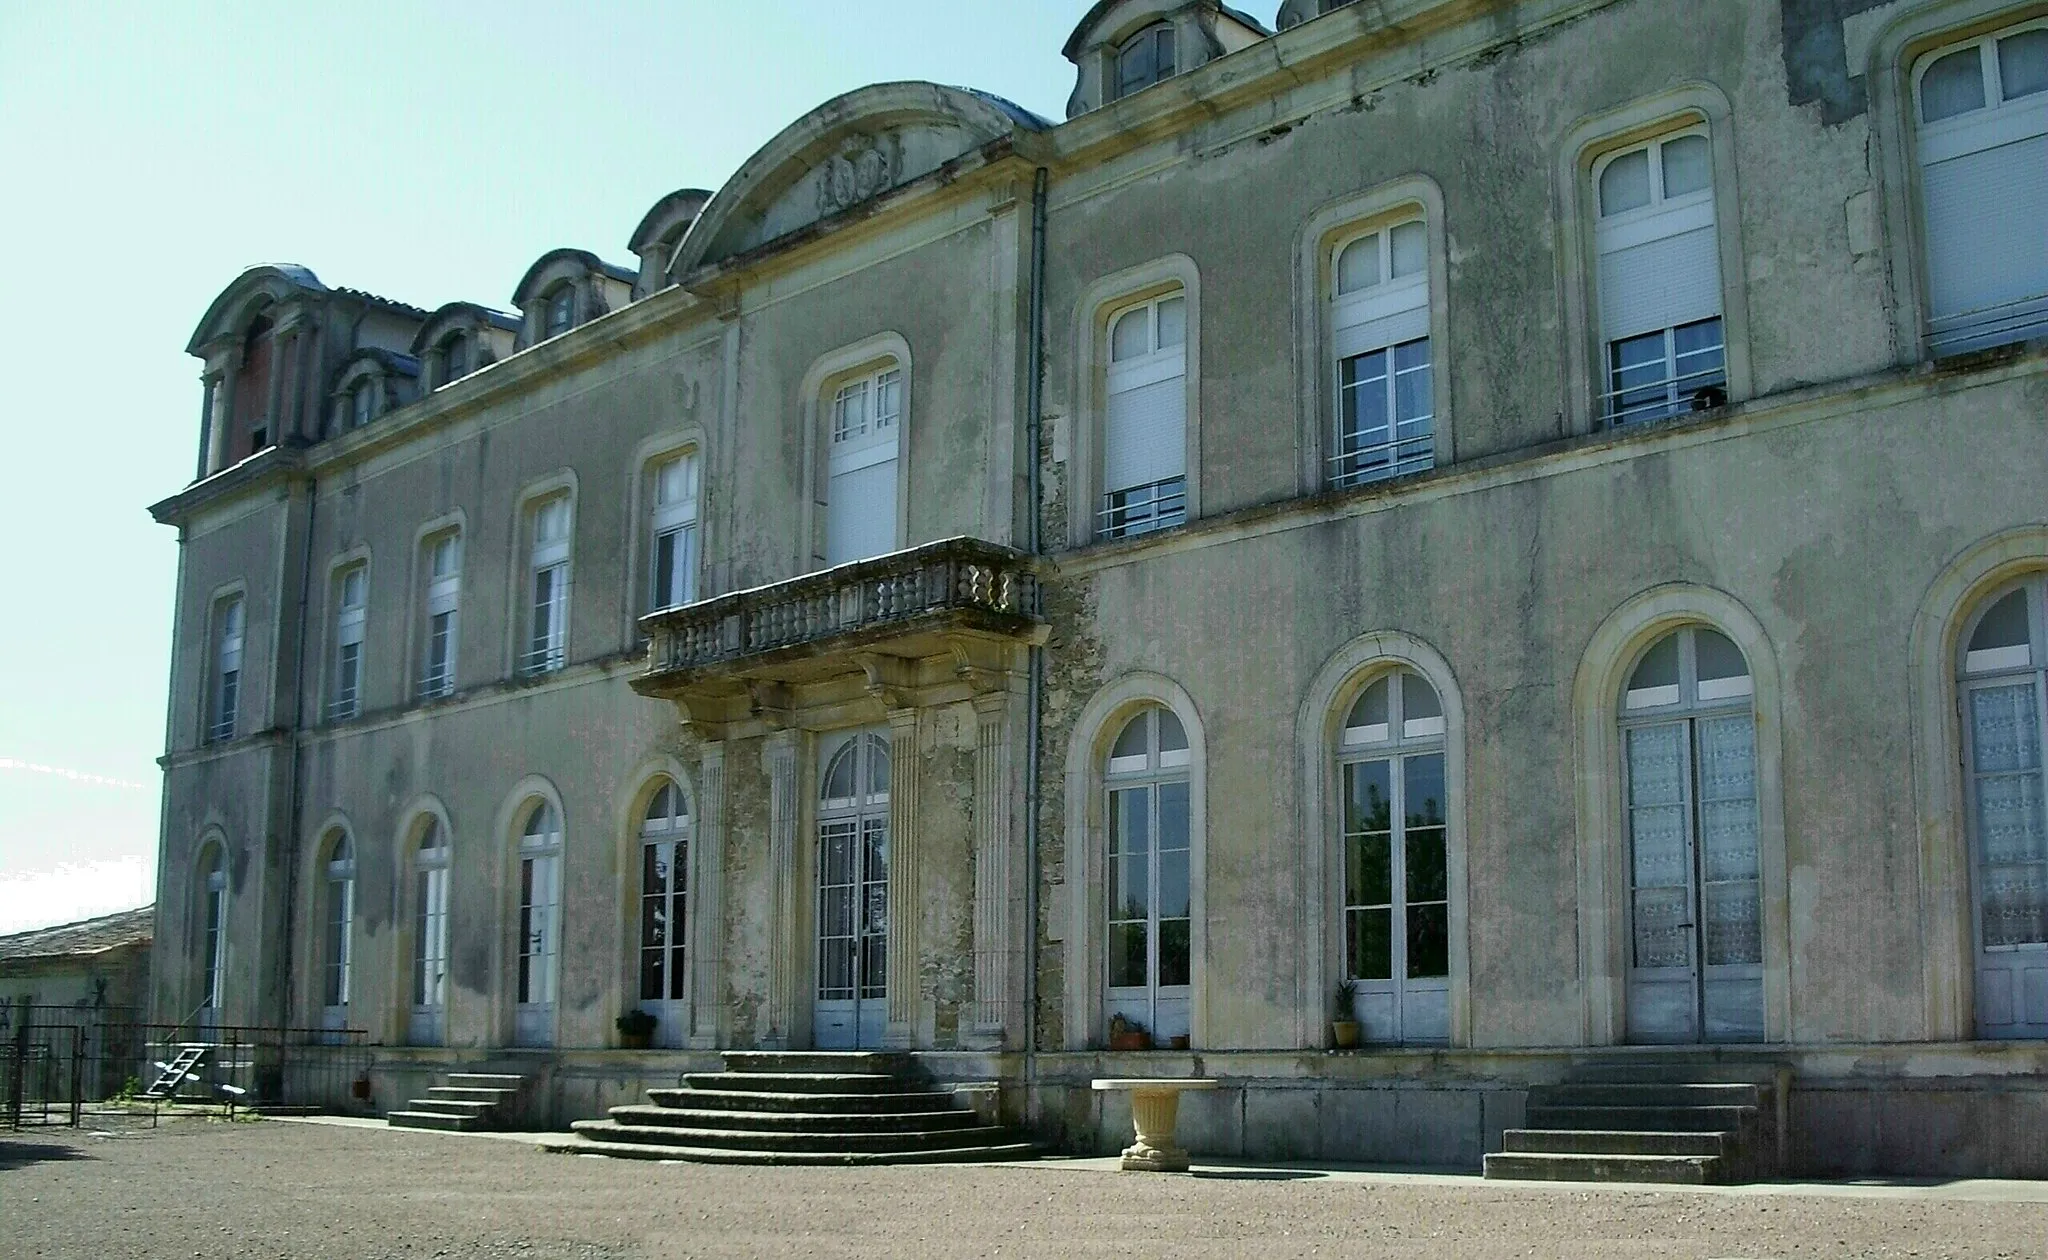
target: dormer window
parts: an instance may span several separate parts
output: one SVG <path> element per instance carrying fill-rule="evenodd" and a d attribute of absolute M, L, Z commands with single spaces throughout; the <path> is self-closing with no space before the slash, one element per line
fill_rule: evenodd
<path fill-rule="evenodd" d="M 1146 28 L 1125 42 L 1118 50 L 1115 60 L 1116 98 L 1121 99 L 1176 74 L 1174 31 L 1170 24 L 1161 22 Z"/>
<path fill-rule="evenodd" d="M 359 428 L 367 425 L 374 416 L 374 383 L 366 378 L 354 387 L 350 395 L 350 427 Z"/>
<path fill-rule="evenodd" d="M 548 295 L 544 311 L 544 337 L 550 338 L 566 332 L 572 327 L 574 311 L 574 287 L 566 283 L 559 286 Z"/>
<path fill-rule="evenodd" d="M 441 385 L 449 384 L 469 374 L 469 349 L 467 339 L 459 332 L 447 337 L 441 344 Z"/>

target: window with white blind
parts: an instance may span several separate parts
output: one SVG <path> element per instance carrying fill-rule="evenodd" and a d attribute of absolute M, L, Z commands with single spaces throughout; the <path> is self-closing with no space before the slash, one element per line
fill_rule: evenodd
<path fill-rule="evenodd" d="M 899 365 L 892 362 L 882 369 L 844 380 L 833 388 L 828 420 L 828 473 L 826 535 L 826 559 L 829 567 L 898 550 L 898 465 L 904 398 L 904 377 Z"/>
<path fill-rule="evenodd" d="M 652 611 L 682 606 L 694 601 L 698 546 L 699 463 L 694 451 L 659 460 L 652 469 L 653 501 L 651 528 L 651 586 L 647 608 Z"/>
<path fill-rule="evenodd" d="M 2048 20 L 2037 20 L 1927 54 L 1914 67 L 1914 104 L 1927 258 L 1929 349 L 1940 356 L 2048 335 L 2048 144 Z"/>
<path fill-rule="evenodd" d="M 355 564 L 336 575 L 334 586 L 336 595 L 335 652 L 328 715 L 330 722 L 356 717 L 360 712 L 367 588 L 367 565 Z"/>
<path fill-rule="evenodd" d="M 424 651 L 418 691 L 422 700 L 451 695 L 455 688 L 455 664 L 458 638 L 461 573 L 461 536 L 452 530 L 426 541 L 427 582 L 424 594 Z"/>
<path fill-rule="evenodd" d="M 1610 424 L 1622 425 L 1720 405 L 1728 398 L 1719 232 L 1716 221 L 1712 151 L 1707 129 L 1699 125 L 1601 158 L 1592 169 L 1599 215 L 1595 230 L 1604 379 L 1602 412 Z"/>
<path fill-rule="evenodd" d="M 1187 301 L 1184 293 L 1175 292 L 1118 311 L 1109 319 L 1102 471 L 1103 494 L 1098 514 L 1100 535 L 1110 538 L 1133 536 L 1182 523 L 1186 518 L 1187 428 Z"/>
<path fill-rule="evenodd" d="M 527 643 L 520 662 L 523 673 L 537 674 L 559 669 L 565 664 L 570 568 L 570 501 L 566 495 L 558 495 L 538 503 L 530 511 L 530 533 L 532 537 L 530 595 Z"/>
<path fill-rule="evenodd" d="M 1341 243 L 1334 253 L 1329 319 L 1337 377 L 1334 441 L 1327 459 L 1329 481 L 1336 486 L 1350 486 L 1432 468 L 1435 450 L 1427 231 L 1419 218 L 1370 232 Z"/>
<path fill-rule="evenodd" d="M 233 596 L 221 602 L 216 611 L 214 678 L 207 729 L 209 741 L 228 742 L 236 737 L 239 700 L 239 685 L 245 638 L 245 610 L 243 597 Z"/>
<path fill-rule="evenodd" d="M 1174 29 L 1170 23 L 1157 23 L 1141 31 L 1124 42 L 1117 51 L 1114 63 L 1116 88 L 1115 97 L 1120 99 L 1173 76 L 1177 69 Z"/>

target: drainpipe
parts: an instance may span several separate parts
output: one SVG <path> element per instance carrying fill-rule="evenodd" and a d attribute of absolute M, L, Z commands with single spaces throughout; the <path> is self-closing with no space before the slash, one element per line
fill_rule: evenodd
<path fill-rule="evenodd" d="M 1039 1008 L 1039 961 L 1041 860 L 1039 831 L 1041 726 L 1045 663 L 1043 645 L 1034 644 L 1029 650 L 1025 836 L 1027 875 L 1025 924 L 1027 933 L 1025 1060 L 1026 1111 L 1036 1081 L 1035 1062 Z M 1027 350 L 1028 517 L 1026 535 L 1027 551 L 1034 557 L 1042 555 L 1041 518 L 1042 509 L 1041 446 L 1043 374 L 1045 249 L 1048 169 L 1039 166 L 1033 181 L 1029 331 Z M 1038 596 L 1039 612 L 1043 609 L 1042 591 Z"/>
<path fill-rule="evenodd" d="M 285 904 L 283 908 L 281 1002 L 276 1023 L 281 1035 L 289 1026 L 293 1004 L 295 924 L 299 834 L 301 823 L 301 757 L 305 698 L 306 632 L 317 498 L 317 478 L 306 478 L 306 520 L 296 618 L 296 632 L 288 771 Z"/>

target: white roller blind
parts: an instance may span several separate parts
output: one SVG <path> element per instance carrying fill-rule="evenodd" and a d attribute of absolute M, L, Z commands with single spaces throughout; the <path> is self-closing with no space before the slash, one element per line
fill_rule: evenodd
<path fill-rule="evenodd" d="M 1338 360 L 1429 336 L 1429 292 L 1426 276 L 1418 274 L 1389 281 L 1358 292 L 1341 295 L 1334 300 L 1332 315 L 1335 354 Z"/>
<path fill-rule="evenodd" d="M 1717 236 L 1710 201 L 1696 206 L 1632 223 L 1628 232 L 1602 233 L 1599 278 L 1604 340 L 1611 341 L 1719 316 L 1722 306 Z M 1658 228 L 1679 230 L 1651 234 Z"/>
<path fill-rule="evenodd" d="M 835 565 L 886 554 L 896 549 L 897 499 L 897 468 L 893 445 L 878 452 L 871 448 L 858 454 L 880 456 L 869 460 L 849 460 L 844 468 L 835 457 L 828 492 L 827 531 L 827 564 Z"/>
<path fill-rule="evenodd" d="M 1156 353 L 1126 368 L 1120 365 L 1109 372 L 1104 458 L 1105 491 L 1114 492 L 1184 475 L 1186 464 L 1186 389 L 1184 348 L 1177 347 Z"/>
<path fill-rule="evenodd" d="M 1941 319 L 1986 308 L 2048 296 L 2048 135 L 2039 135 L 1928 163 L 1923 168 L 1931 306 L 1934 318 Z"/>

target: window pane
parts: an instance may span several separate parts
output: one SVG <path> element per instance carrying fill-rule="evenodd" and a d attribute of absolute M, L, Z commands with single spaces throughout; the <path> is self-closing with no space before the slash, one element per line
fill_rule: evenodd
<path fill-rule="evenodd" d="M 1433 411 L 1433 398 L 1428 339 L 1422 339 L 1394 347 L 1395 389 L 1393 417 L 1403 426 L 1400 436 L 1405 438 L 1427 433 L 1426 421 L 1430 419 Z M 1410 453 L 1404 450 L 1404 458 Z"/>
<path fill-rule="evenodd" d="M 1406 973 L 1409 978 L 1440 978 L 1448 976 L 1448 910 L 1445 904 L 1409 907 L 1406 914 L 1407 944 Z"/>
<path fill-rule="evenodd" d="M 1376 831 L 1347 839 L 1347 877 L 1346 904 L 1352 906 L 1388 905 L 1392 902 L 1391 843 L 1388 833 Z"/>
<path fill-rule="evenodd" d="M 2030 637 L 2028 624 L 2025 589 L 2013 591 L 1994 605 L 1978 624 L 1967 648 L 1972 652 L 1997 648 L 2028 645 Z"/>
<path fill-rule="evenodd" d="M 1183 345 L 1186 339 L 1186 301 L 1184 297 L 1173 297 L 1161 301 L 1158 306 L 1158 348 L 1163 349 Z"/>
<path fill-rule="evenodd" d="M 1404 672 L 1401 676 L 1402 701 L 1404 722 L 1444 715 L 1439 697 L 1429 682 L 1420 675 L 1412 672 Z"/>
<path fill-rule="evenodd" d="M 1380 679 L 1367 688 L 1354 705 L 1346 723 L 1347 728 L 1358 728 L 1372 726 L 1386 726 L 1390 721 L 1390 707 L 1391 675 Z"/>
<path fill-rule="evenodd" d="M 1406 836 L 1403 849 L 1405 865 L 1404 877 L 1406 901 L 1412 907 L 1418 903 L 1446 901 L 1448 884 L 1445 832 L 1441 826 L 1412 829 Z"/>
<path fill-rule="evenodd" d="M 1628 690 L 1635 691 L 1659 687 L 1675 687 L 1679 685 L 1680 656 L 1678 634 L 1672 634 L 1659 641 L 1644 657 L 1635 670 L 1628 684 Z"/>
<path fill-rule="evenodd" d="M 1347 953 L 1351 978 L 1367 980 L 1392 979 L 1391 941 L 1391 909 L 1367 910 L 1352 910 L 1347 913 Z"/>
<path fill-rule="evenodd" d="M 1997 50 L 2003 98 L 2009 100 L 2048 90 L 2048 29 L 2036 29 L 2018 33 L 1998 40 Z"/>
<path fill-rule="evenodd" d="M 1186 919 L 1161 920 L 1159 927 L 1159 974 L 1157 983 L 1161 986 L 1184 986 L 1190 984 L 1191 968 L 1190 922 Z"/>
<path fill-rule="evenodd" d="M 1380 236 L 1375 233 L 1350 242 L 1339 255 L 1337 268 L 1338 293 L 1348 293 L 1368 288 L 1380 281 Z"/>
<path fill-rule="evenodd" d="M 1119 735 L 1111 751 L 1111 758 L 1118 759 L 1148 755 L 1147 714 L 1141 713 L 1129 721 Z"/>
<path fill-rule="evenodd" d="M 1112 334 L 1112 361 L 1122 361 L 1142 356 L 1150 351 L 1150 307 L 1141 307 L 1125 313 L 1116 319 Z"/>
<path fill-rule="evenodd" d="M 1743 655 L 1738 647 L 1724 635 L 1712 629 L 1700 628 L 1694 632 L 1699 680 L 1706 681 L 1746 677 L 1749 672 Z"/>
<path fill-rule="evenodd" d="M 1425 270 L 1427 253 L 1426 230 L 1421 220 L 1396 226 L 1390 233 L 1392 277 L 1397 278 L 1420 274 Z"/>
<path fill-rule="evenodd" d="M 1189 860 L 1189 853 L 1185 848 L 1159 854 L 1159 881 L 1158 914 L 1161 919 L 1188 918 L 1191 912 Z"/>
<path fill-rule="evenodd" d="M 1169 710 L 1161 708 L 1155 710 L 1158 726 L 1158 747 L 1161 752 L 1186 750 L 1189 746 L 1185 730 L 1176 715 Z"/>
<path fill-rule="evenodd" d="M 1706 136 L 1692 135 L 1669 140 L 1662 147 L 1665 198 L 1669 199 L 1706 189 L 1711 183 L 1711 162 L 1709 142 Z"/>
<path fill-rule="evenodd" d="M 1384 760 L 1351 764 L 1346 767 L 1345 829 L 1347 833 L 1384 832 L 1391 828 L 1390 763 Z"/>
<path fill-rule="evenodd" d="M 1157 789 L 1158 828 L 1155 847 L 1161 851 L 1186 851 L 1189 847 L 1189 786 L 1186 781 L 1161 783 Z"/>
<path fill-rule="evenodd" d="M 1933 122 L 1982 108 L 1986 105 L 1980 47 L 1973 46 L 1942 57 L 1926 70 L 1921 80 L 1921 117 L 1923 122 Z"/>
<path fill-rule="evenodd" d="M 1137 987 L 1147 984 L 1147 925 L 1143 921 L 1111 925 L 1109 940 L 1110 982 L 1111 987 Z"/>
<path fill-rule="evenodd" d="M 1651 188 L 1648 150 L 1644 149 L 1623 155 L 1609 162 L 1602 172 L 1599 182 L 1600 209 L 1603 216 L 1610 216 L 1648 205 L 1651 198 Z"/>
<path fill-rule="evenodd" d="M 1444 756 L 1440 753 L 1405 758 L 1404 764 L 1404 811 L 1406 827 L 1414 828 L 1441 828 L 1445 820 Z M 1422 895 L 1413 892 L 1414 886 L 1411 876 L 1411 895 Z"/>
<path fill-rule="evenodd" d="M 882 374 L 876 379 L 876 393 L 875 419 L 878 427 L 885 427 L 895 423 L 900 416 L 902 383 L 900 370 L 891 370 Z"/>

